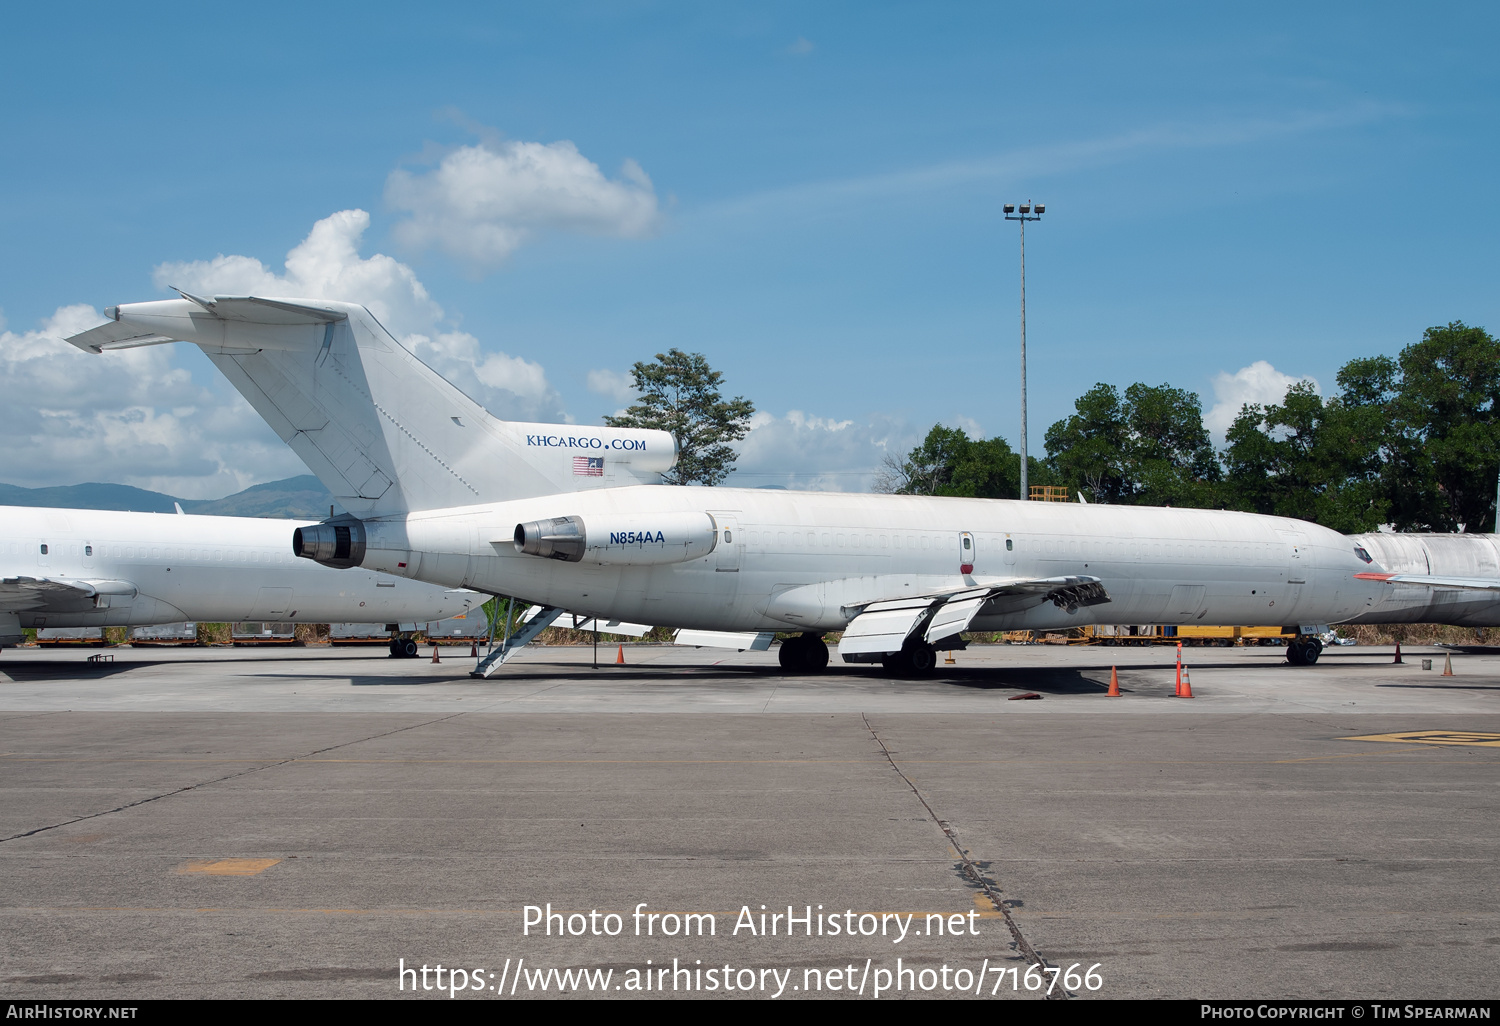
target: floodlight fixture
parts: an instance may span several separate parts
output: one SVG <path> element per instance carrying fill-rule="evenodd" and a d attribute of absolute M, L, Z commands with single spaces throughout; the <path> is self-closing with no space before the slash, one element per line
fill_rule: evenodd
<path fill-rule="evenodd" d="M 1045 209 L 1045 204 L 1033 204 L 1028 201 L 1019 205 L 1019 212 L 1015 212 L 1017 204 L 1003 204 L 1005 219 L 1020 221 L 1020 270 L 1021 274 L 1020 307 L 1020 371 L 1021 387 L 1020 466 L 1019 499 L 1029 500 L 1026 341 L 1025 269 L 1024 231 L 1026 222 L 1039 220 Z M 1500 507 L 1499 499 L 1496 507 Z"/>

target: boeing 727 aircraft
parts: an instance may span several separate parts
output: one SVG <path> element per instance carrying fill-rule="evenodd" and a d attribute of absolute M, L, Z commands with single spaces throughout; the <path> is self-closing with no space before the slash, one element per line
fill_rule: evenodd
<path fill-rule="evenodd" d="M 484 597 L 474 592 L 396 578 L 373 572 L 339 573 L 291 556 L 286 542 L 291 531 L 312 523 L 286 520 L 25 507 L 0 507 L 0 646 L 20 644 L 24 627 L 80 627 L 141 626 L 184 621 L 237 622 L 241 621 L 415 623 L 445 619 L 478 607 Z"/>
<path fill-rule="evenodd" d="M 838 650 L 845 662 L 879 662 L 903 672 L 926 672 L 962 632 L 1072 627 L 1092 623 L 1273 623 L 1293 627 L 1292 663 L 1311 664 L 1322 650 L 1316 634 L 1390 600 L 1389 584 L 1356 575 L 1379 569 L 1349 538 L 1309 522 L 1238 512 L 969 499 L 635 485 L 645 471 L 663 471 L 669 439 L 612 429 L 502 423 L 413 356 L 363 306 L 339 302 L 221 296 L 208 299 L 183 294 L 183 298 L 111 307 L 110 322 L 68 340 L 92 352 L 181 340 L 197 344 L 352 513 L 294 531 L 296 554 L 331 567 L 376 569 L 411 579 L 514 596 L 545 607 L 526 627 L 537 632 L 561 611 L 723 632 L 802 631 L 780 649 L 787 668 L 816 671 L 828 663 L 824 632 L 843 631 Z M 598 487 L 573 488 L 581 459 L 598 459 Z"/>

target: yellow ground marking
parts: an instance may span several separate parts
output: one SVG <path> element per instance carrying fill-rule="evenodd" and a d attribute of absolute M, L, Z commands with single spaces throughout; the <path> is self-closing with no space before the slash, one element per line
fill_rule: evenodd
<path fill-rule="evenodd" d="M 1467 746 L 1500 747 L 1500 734 L 1468 731 L 1413 731 L 1340 738 L 1345 740 L 1450 746 Z"/>
<path fill-rule="evenodd" d="M 259 874 L 283 860 L 272 858 L 231 858 L 229 859 L 194 861 L 187 863 L 177 869 L 178 874 L 187 874 L 221 876 L 251 876 Z"/>
<path fill-rule="evenodd" d="M 981 891 L 973 894 L 973 903 L 979 911 L 979 918 L 1003 918 L 1003 913 L 995 907 L 990 897 Z"/>

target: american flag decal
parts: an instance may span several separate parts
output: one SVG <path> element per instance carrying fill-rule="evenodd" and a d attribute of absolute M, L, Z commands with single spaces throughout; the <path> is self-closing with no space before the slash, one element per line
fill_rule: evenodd
<path fill-rule="evenodd" d="M 604 470 L 604 457 L 596 457 L 574 456 L 573 461 L 573 475 L 578 476 L 603 476 Z"/>

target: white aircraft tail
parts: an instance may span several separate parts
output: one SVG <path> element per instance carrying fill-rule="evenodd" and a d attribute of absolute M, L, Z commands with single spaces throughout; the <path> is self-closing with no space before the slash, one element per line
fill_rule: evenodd
<path fill-rule="evenodd" d="M 361 305 L 336 302 L 219 296 L 207 300 L 184 294 L 184 298 L 107 307 L 111 322 L 67 339 L 91 353 L 175 341 L 196 343 L 351 514 L 361 516 L 468 505 L 593 488 L 653 482 L 676 461 L 672 435 L 659 431 L 500 421 L 409 352 Z"/>

